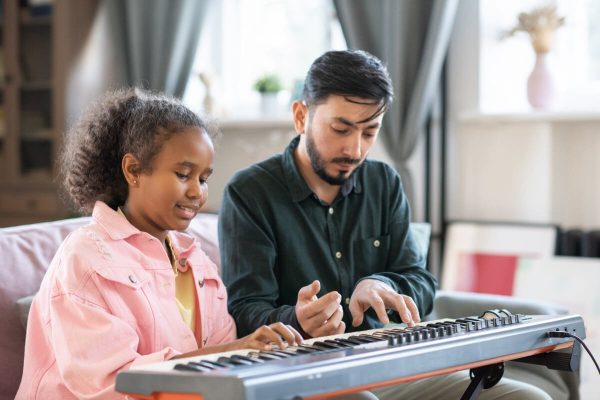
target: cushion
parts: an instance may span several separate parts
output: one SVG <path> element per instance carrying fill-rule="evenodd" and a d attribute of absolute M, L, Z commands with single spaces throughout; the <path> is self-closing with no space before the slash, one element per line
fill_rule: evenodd
<path fill-rule="evenodd" d="M 27 325 L 28 315 L 33 299 L 35 295 L 30 295 L 17 300 L 16 304 L 18 315 L 20 319 L 22 325 L 26 330 Z"/>

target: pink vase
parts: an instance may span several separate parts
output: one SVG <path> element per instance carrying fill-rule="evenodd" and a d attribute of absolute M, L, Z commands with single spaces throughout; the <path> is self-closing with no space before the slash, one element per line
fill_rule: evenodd
<path fill-rule="evenodd" d="M 550 108 L 554 105 L 556 98 L 556 94 L 554 78 L 548 66 L 547 57 L 547 53 L 537 53 L 534 67 L 529 76 L 527 82 L 527 98 L 532 107 L 540 109 L 545 109 Z"/>

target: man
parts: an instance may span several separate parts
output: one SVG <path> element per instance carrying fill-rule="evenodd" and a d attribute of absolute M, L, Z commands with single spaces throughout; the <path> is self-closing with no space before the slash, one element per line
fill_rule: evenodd
<path fill-rule="evenodd" d="M 425 260 L 409 228 L 410 216 L 409 206 L 398 174 L 386 164 L 365 159 L 381 128 L 383 116 L 393 99 L 392 84 L 386 69 L 377 58 L 363 51 L 334 51 L 323 54 L 312 64 L 306 78 L 302 101 L 295 101 L 292 106 L 295 129 L 299 134 L 284 152 L 236 174 L 225 189 L 219 224 L 223 278 L 229 292 L 229 309 L 237 323 L 238 335 L 244 335 L 261 325 L 279 321 L 292 325 L 308 338 L 378 327 L 391 321 L 413 325 L 431 310 L 436 287 L 436 279 L 424 269 Z M 423 396 L 423 389 L 432 389 L 434 378 L 375 392 L 379 397 Z M 464 375 L 453 374 L 443 377 L 444 385 L 456 384 L 457 399 L 468 384 Z M 548 398 L 531 387 L 520 385 L 519 398 Z"/>

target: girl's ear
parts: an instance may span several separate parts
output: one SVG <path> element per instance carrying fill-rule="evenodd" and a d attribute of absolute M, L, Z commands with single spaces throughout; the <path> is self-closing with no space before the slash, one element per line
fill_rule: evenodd
<path fill-rule="evenodd" d="M 126 153 L 122 159 L 122 170 L 125 178 L 129 186 L 138 186 L 139 180 L 140 170 L 141 170 L 139 161 L 134 155 L 130 153 Z"/>

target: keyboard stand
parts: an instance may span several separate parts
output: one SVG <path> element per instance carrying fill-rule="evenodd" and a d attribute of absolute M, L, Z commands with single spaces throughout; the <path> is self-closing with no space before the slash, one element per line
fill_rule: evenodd
<path fill-rule="evenodd" d="M 473 400 L 477 399 L 482 390 L 491 388 L 497 383 L 498 383 L 503 375 L 504 369 L 504 363 L 498 363 L 471 369 L 470 372 L 471 382 L 460 400 Z"/>

